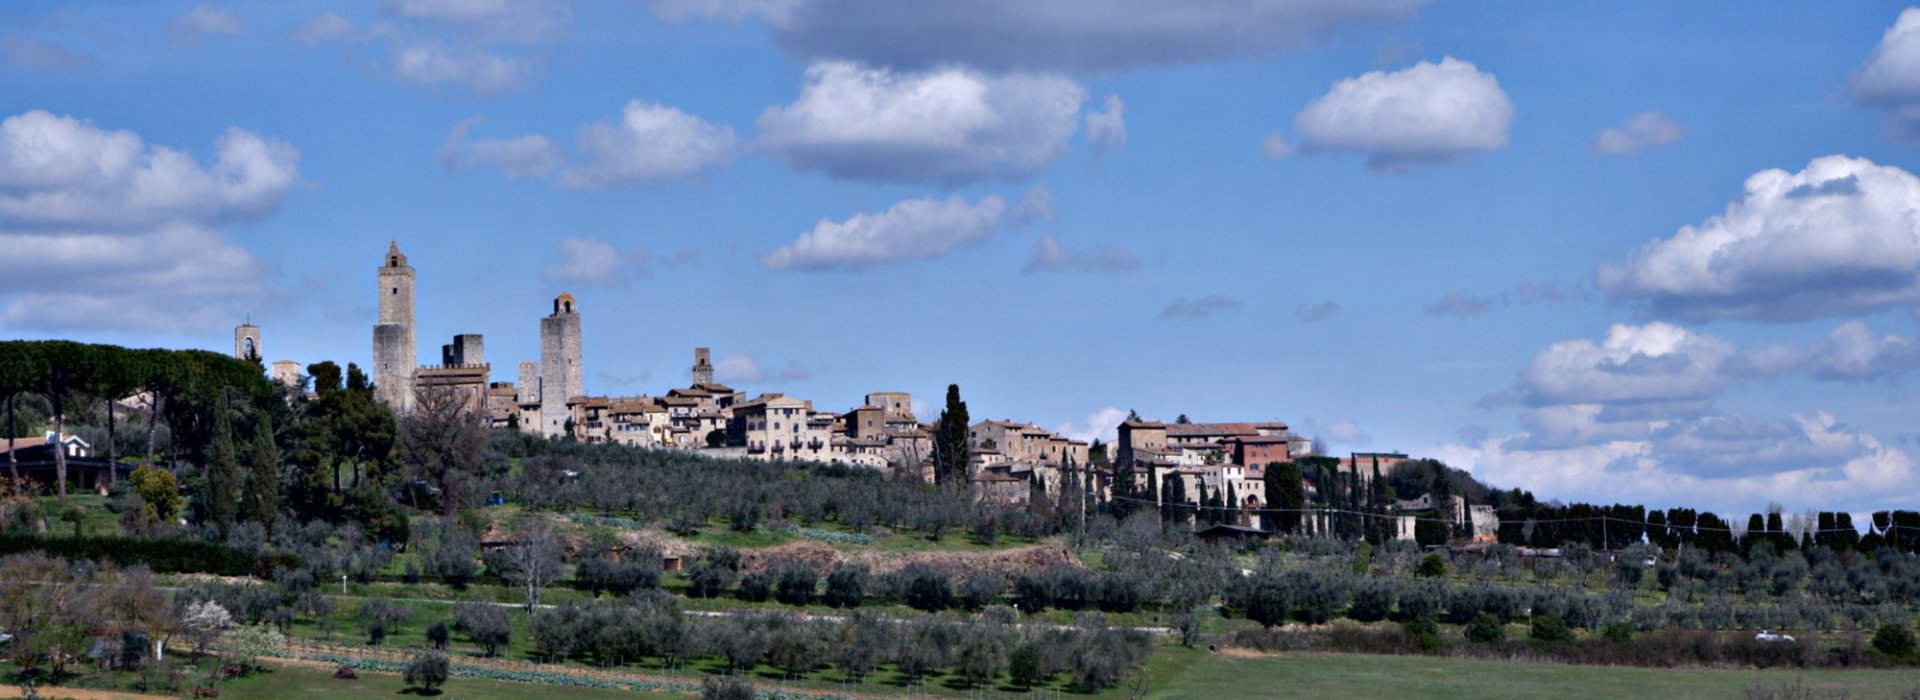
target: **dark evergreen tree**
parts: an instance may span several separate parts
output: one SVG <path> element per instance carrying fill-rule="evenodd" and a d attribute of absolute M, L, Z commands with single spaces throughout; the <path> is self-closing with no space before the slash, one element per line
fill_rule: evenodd
<path fill-rule="evenodd" d="M 1306 506 L 1306 495 L 1299 466 L 1292 462 L 1274 462 L 1267 465 L 1264 474 L 1264 483 L 1268 507 L 1273 509 L 1271 525 L 1277 532 L 1294 533 L 1298 531 L 1301 521 L 1301 510 Z"/>
<path fill-rule="evenodd" d="M 945 407 L 940 416 L 934 434 L 934 461 L 936 482 L 944 488 L 951 490 L 965 489 L 969 478 L 968 463 L 971 444 L 969 431 L 970 421 L 966 404 L 961 399 L 958 384 L 951 384 L 947 390 Z"/>
<path fill-rule="evenodd" d="M 272 425 L 267 415 L 255 415 L 253 436 L 248 445 L 246 460 L 248 468 L 245 480 L 245 493 L 240 515 L 243 519 L 258 523 L 270 529 L 278 517 L 281 485 L 280 452 L 274 440 Z"/>
<path fill-rule="evenodd" d="M 207 466 L 205 496 L 207 501 L 204 506 L 208 519 L 216 525 L 223 538 L 237 519 L 242 486 L 239 459 L 234 441 L 230 411 L 222 400 L 214 411 L 214 435 Z"/>

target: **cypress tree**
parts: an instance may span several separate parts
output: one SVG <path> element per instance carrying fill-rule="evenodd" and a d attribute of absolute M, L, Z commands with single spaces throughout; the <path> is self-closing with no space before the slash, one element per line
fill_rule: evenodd
<path fill-rule="evenodd" d="M 271 528 L 277 517 L 282 476 L 279 463 L 280 457 L 268 416 L 261 415 L 256 418 L 253 437 L 249 445 L 248 458 L 250 469 L 246 479 L 246 486 L 242 512 L 244 518 Z"/>
<path fill-rule="evenodd" d="M 1301 518 L 1300 510 L 1304 508 L 1306 499 L 1299 466 L 1292 462 L 1274 462 L 1267 465 L 1264 475 L 1264 482 L 1269 508 L 1277 509 L 1273 519 L 1275 531 L 1293 533 L 1299 529 Z"/>
<path fill-rule="evenodd" d="M 206 512 L 224 538 L 235 521 L 240 498 L 240 471 L 237 452 L 234 442 L 230 411 L 223 402 L 213 410 L 215 416 L 214 435 L 209 454 L 206 478 Z"/>
<path fill-rule="evenodd" d="M 964 488 L 968 478 L 968 462 L 971 443 L 969 433 L 970 420 L 965 402 L 961 400 L 958 384 L 950 384 L 947 391 L 945 405 L 936 427 L 934 438 L 935 477 L 938 484 L 950 490 Z"/>

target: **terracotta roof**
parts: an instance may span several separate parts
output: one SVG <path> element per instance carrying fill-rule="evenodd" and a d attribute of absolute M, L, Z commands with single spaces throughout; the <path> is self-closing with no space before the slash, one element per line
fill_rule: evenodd
<path fill-rule="evenodd" d="M 1134 429 L 1143 428 L 1153 428 L 1166 429 L 1166 424 L 1155 421 L 1150 421 L 1134 419 L 1125 421 L 1119 425 Z"/>
<path fill-rule="evenodd" d="M 1261 430 L 1285 430 L 1289 427 L 1284 422 L 1230 422 L 1226 423 L 1205 423 L 1173 424 L 1166 426 L 1169 437 L 1226 437 L 1238 435 L 1258 435 Z"/>

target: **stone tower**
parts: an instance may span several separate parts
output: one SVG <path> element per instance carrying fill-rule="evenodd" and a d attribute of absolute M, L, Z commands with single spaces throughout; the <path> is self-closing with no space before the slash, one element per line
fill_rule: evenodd
<path fill-rule="evenodd" d="M 530 361 L 523 361 L 518 364 L 519 384 L 516 388 L 516 399 L 519 404 L 537 404 L 540 399 L 540 373 L 539 363 Z"/>
<path fill-rule="evenodd" d="M 694 350 L 695 360 L 692 370 L 692 380 L 695 386 L 713 383 L 714 369 L 710 359 L 710 349 L 705 347 L 698 347 Z"/>
<path fill-rule="evenodd" d="M 247 360 L 260 361 L 263 356 L 260 344 L 261 340 L 261 329 L 250 322 L 236 327 L 234 333 L 234 357 Z"/>
<path fill-rule="evenodd" d="M 378 272 L 379 321 L 374 327 L 374 378 L 376 399 L 398 412 L 409 412 L 414 402 L 414 373 L 417 368 L 414 317 L 414 269 L 393 242 Z"/>
<path fill-rule="evenodd" d="M 541 320 L 541 432 L 546 438 L 565 435 L 565 426 L 571 414 L 567 404 L 569 399 L 584 394 L 581 343 L 581 321 L 572 295 L 563 292 L 554 301 L 554 312 Z"/>

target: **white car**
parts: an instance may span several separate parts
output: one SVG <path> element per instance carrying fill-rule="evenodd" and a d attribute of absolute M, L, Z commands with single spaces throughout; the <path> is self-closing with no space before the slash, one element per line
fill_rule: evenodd
<path fill-rule="evenodd" d="M 1776 633 L 1770 630 L 1764 629 L 1759 631 L 1755 638 L 1756 642 L 1769 643 L 1795 643 L 1796 639 L 1791 635 Z"/>

